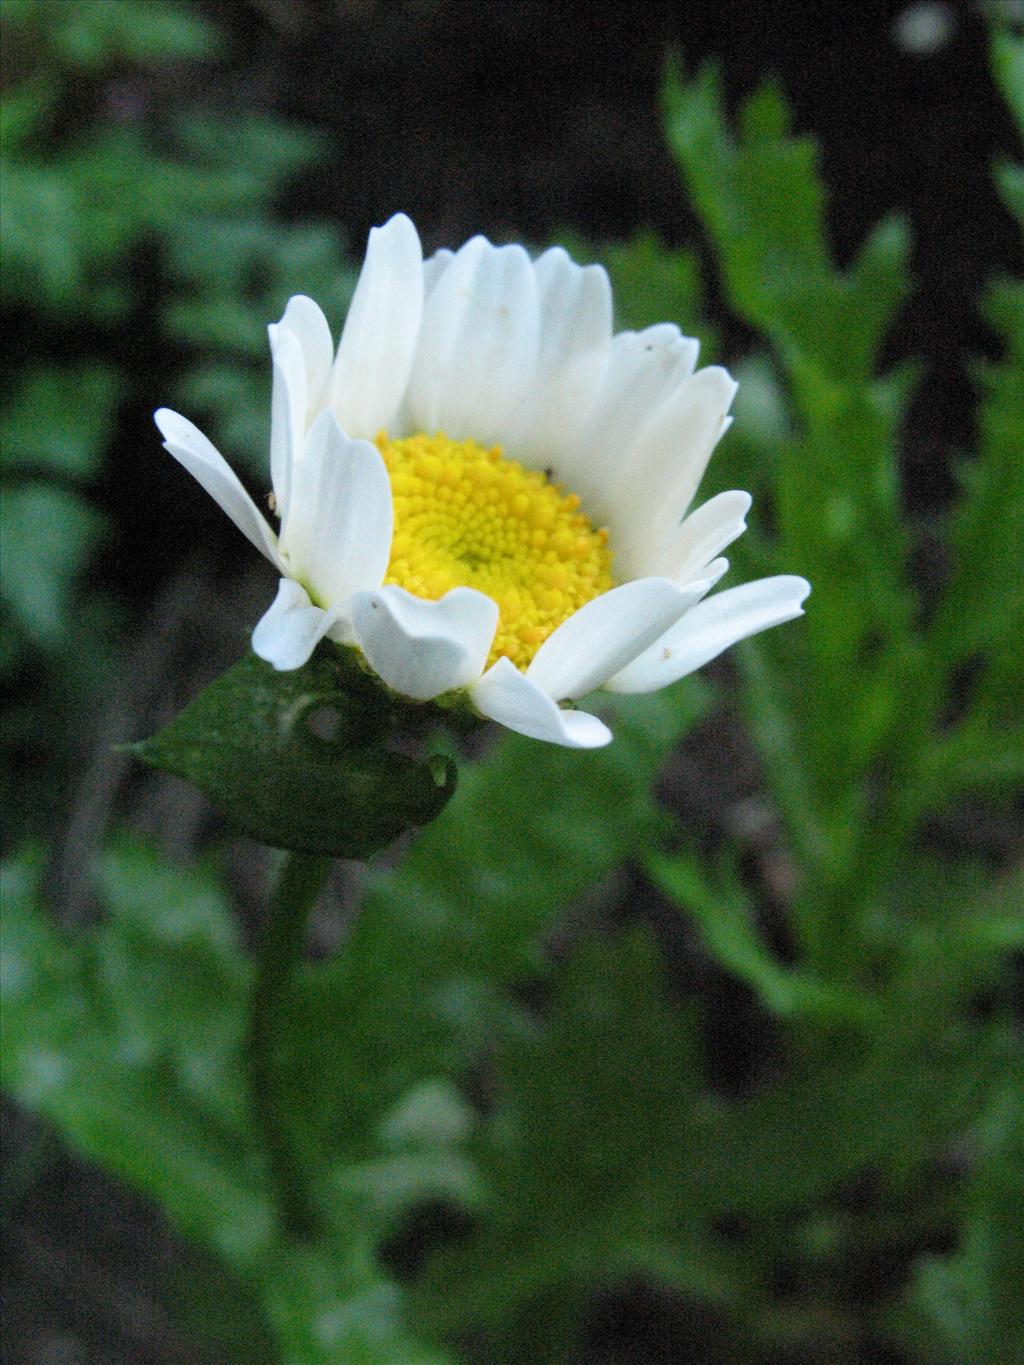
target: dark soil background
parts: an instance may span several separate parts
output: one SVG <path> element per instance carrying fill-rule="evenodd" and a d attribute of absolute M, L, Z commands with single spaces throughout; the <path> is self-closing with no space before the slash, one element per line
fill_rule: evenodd
<path fill-rule="evenodd" d="M 935 4 L 912 7 L 946 27 L 943 41 L 926 52 L 907 47 L 908 6 L 898 4 L 709 3 L 705 0 L 576 4 L 563 0 L 240 0 L 200 5 L 229 35 L 228 58 L 216 68 L 217 102 L 235 109 L 269 111 L 327 131 L 337 150 L 329 163 L 304 177 L 281 209 L 287 216 L 334 219 L 358 253 L 369 228 L 401 208 L 414 218 L 428 251 L 474 234 L 542 243 L 565 227 L 598 241 L 653 227 L 673 244 L 700 239 L 661 134 L 657 97 L 667 50 L 678 49 L 689 71 L 709 56 L 720 60 L 734 102 L 774 73 L 793 104 L 796 126 L 820 140 L 834 245 L 843 262 L 879 217 L 898 210 L 911 219 L 917 289 L 890 340 L 891 359 L 919 355 L 926 365 L 907 431 L 905 481 L 908 513 L 926 519 L 940 513 L 951 491 L 952 465 L 972 445 L 970 362 L 993 344 L 975 310 L 985 279 L 1019 266 L 1013 230 L 991 187 L 992 159 L 1014 153 L 1014 131 L 989 79 L 984 13 L 979 6 Z M 208 1349 L 178 1325 L 167 1306 L 167 1275 L 196 1269 L 154 1209 L 64 1154 L 22 1114 L 6 1114 L 4 1147 L 16 1159 L 37 1162 L 40 1177 L 6 1229 L 5 1360 L 14 1365 L 175 1365 L 234 1359 L 230 1346 Z M 666 769 L 665 798 L 678 812 L 698 808 L 693 793 L 716 763 L 715 803 L 710 815 L 721 837 L 756 828 L 748 853 L 765 885 L 786 871 L 749 807 L 757 797 L 757 768 L 742 735 L 722 716 Z M 594 1304 L 586 1360 L 596 1362 L 713 1360 L 715 1326 L 647 1285 Z M 747 994 L 699 959 L 692 942 L 667 943 L 677 978 L 718 1010 L 711 1067 L 726 1088 L 740 1088 L 770 1046 Z M 197 631 L 205 631 L 204 659 L 235 650 L 222 625 L 196 619 L 193 594 L 157 583 L 124 564 L 124 593 L 177 641 L 178 688 L 190 690 Z M 157 500 L 132 510 L 131 542 L 149 543 L 159 573 L 175 559 L 201 575 L 216 572 L 188 546 L 170 543 Z M 178 807 L 141 817 L 185 857 L 203 832 L 203 810 Z M 681 935 L 679 916 L 661 914 L 652 891 L 627 875 L 614 890 L 610 916 L 639 913 Z M 747 337 L 725 314 L 710 274 L 712 314 L 732 355 L 742 352 Z M 263 871 L 250 857 L 238 877 L 243 906 Z"/>

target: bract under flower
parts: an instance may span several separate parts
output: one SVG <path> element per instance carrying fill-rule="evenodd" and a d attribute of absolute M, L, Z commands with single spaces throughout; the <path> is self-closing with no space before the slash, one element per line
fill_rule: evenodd
<path fill-rule="evenodd" d="M 712 450 L 727 427 L 735 383 L 719 366 L 696 370 L 697 344 L 669 324 L 612 335 L 610 283 L 600 266 L 579 267 L 558 247 L 532 261 L 520 246 L 495 247 L 481 237 L 424 261 L 413 223 L 401 214 L 370 234 L 367 255 L 336 355 L 328 324 L 314 301 L 298 295 L 269 330 L 273 365 L 271 474 L 280 529 L 275 533 L 218 452 L 190 422 L 165 408 L 155 415 L 168 450 L 191 471 L 282 576 L 277 596 L 253 633 L 254 651 L 281 670 L 300 667 L 323 637 L 357 648 L 388 688 L 420 702 L 462 690 L 478 712 L 526 735 L 584 749 L 607 743 L 611 733 L 597 717 L 563 706 L 596 689 L 643 693 L 672 683 L 744 637 L 799 615 L 809 585 L 793 575 L 765 579 L 704 598 L 729 566 L 719 555 L 744 529 L 750 496 L 724 492 L 686 516 Z"/>

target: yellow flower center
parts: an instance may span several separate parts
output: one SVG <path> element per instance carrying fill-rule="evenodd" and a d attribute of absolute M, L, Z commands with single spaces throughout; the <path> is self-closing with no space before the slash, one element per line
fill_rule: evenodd
<path fill-rule="evenodd" d="M 579 497 L 565 493 L 544 475 L 504 456 L 500 447 L 485 449 L 472 440 L 452 441 L 441 433 L 390 440 L 383 431 L 375 440 L 390 475 L 394 510 L 394 533 L 386 581 L 425 599 L 437 600 L 455 586 L 472 586 L 498 603 L 499 621 L 488 664 L 505 655 L 522 670 L 553 630 L 582 605 L 613 587 L 607 529 L 595 530 L 580 509 Z"/>

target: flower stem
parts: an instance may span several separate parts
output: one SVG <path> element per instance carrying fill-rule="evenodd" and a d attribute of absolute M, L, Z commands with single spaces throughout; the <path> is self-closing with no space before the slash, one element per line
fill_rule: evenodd
<path fill-rule="evenodd" d="M 317 1222 L 310 1205 L 305 1179 L 282 1119 L 282 1107 L 278 1091 L 276 1057 L 282 1011 L 294 971 L 302 956 L 310 912 L 324 883 L 330 864 L 329 858 L 291 852 L 287 854 L 270 901 L 250 1003 L 247 1049 L 251 1107 L 255 1124 L 262 1137 L 270 1169 L 270 1177 L 281 1227 L 286 1236 L 298 1239 L 311 1235 Z"/>

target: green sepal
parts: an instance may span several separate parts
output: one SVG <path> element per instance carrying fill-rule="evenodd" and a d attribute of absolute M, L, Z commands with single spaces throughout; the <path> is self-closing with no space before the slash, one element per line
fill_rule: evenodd
<path fill-rule="evenodd" d="M 363 672 L 346 650 L 323 645 L 302 669 L 279 672 L 252 653 L 224 672 L 159 733 L 130 747 L 146 764 L 193 782 L 240 831 L 265 844 L 301 852 L 365 860 L 403 833 L 435 818 L 453 794 L 457 776 L 454 762 L 444 756 L 419 761 L 388 747 L 393 739 L 424 728 L 435 709 L 401 702 Z"/>

